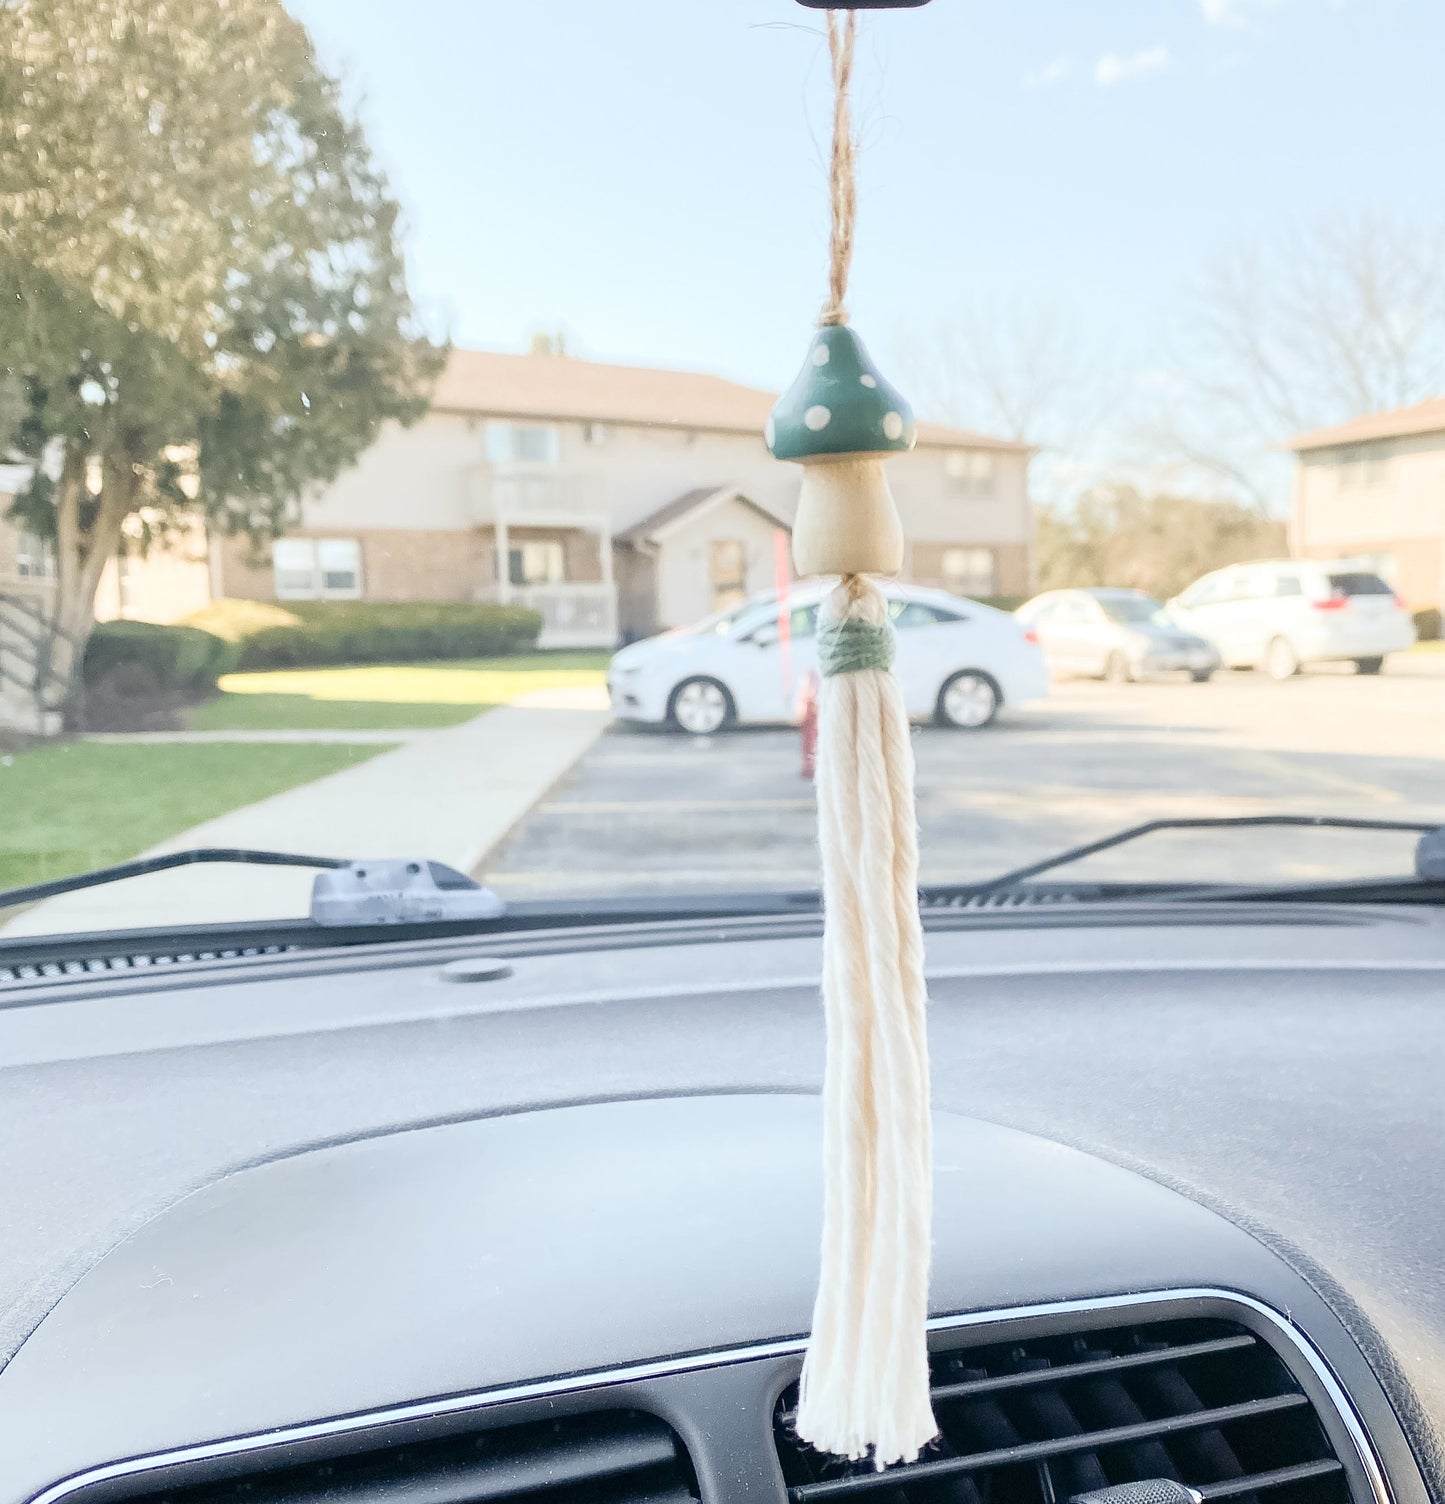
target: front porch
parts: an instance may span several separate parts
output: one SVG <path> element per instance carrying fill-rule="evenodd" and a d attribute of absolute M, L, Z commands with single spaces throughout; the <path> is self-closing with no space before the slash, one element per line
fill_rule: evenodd
<path fill-rule="evenodd" d="M 544 649 L 587 648 L 613 648 L 617 640 L 616 588 L 611 582 L 583 582 L 563 580 L 538 584 L 515 584 L 508 581 L 499 581 L 480 587 L 476 599 L 519 605 L 540 612 L 543 623 L 537 646 Z"/>
<path fill-rule="evenodd" d="M 472 475 L 475 516 L 492 534 L 492 579 L 478 588 L 476 599 L 520 605 L 541 613 L 543 625 L 537 646 L 546 649 L 615 647 L 618 636 L 617 592 L 613 574 L 613 547 L 610 506 L 605 479 L 599 475 L 549 463 L 517 462 L 477 466 Z"/>

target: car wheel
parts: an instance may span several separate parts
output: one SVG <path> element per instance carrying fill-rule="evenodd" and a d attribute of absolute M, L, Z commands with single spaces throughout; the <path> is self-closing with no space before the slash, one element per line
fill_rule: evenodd
<path fill-rule="evenodd" d="M 1193 683 L 1207 683 L 1212 679 L 1214 670 L 1192 670 L 1190 676 Z"/>
<path fill-rule="evenodd" d="M 1122 684 L 1130 682 L 1133 677 L 1126 653 L 1116 650 L 1109 654 L 1105 665 L 1104 676 L 1109 683 Z"/>
<path fill-rule="evenodd" d="M 1382 670 L 1385 661 L 1383 656 L 1371 656 L 1354 660 L 1357 673 L 1364 675 L 1378 675 Z"/>
<path fill-rule="evenodd" d="M 676 728 L 693 735 L 705 736 L 714 734 L 725 727 L 734 717 L 735 709 L 728 691 L 716 680 L 699 677 L 685 680 L 675 688 L 669 700 L 668 719 Z"/>
<path fill-rule="evenodd" d="M 1266 649 L 1262 666 L 1269 677 L 1277 681 L 1287 680 L 1299 672 L 1300 662 L 1297 654 L 1290 642 L 1284 637 L 1276 637 L 1270 641 Z"/>
<path fill-rule="evenodd" d="M 966 670 L 955 674 L 945 682 L 940 691 L 936 707 L 936 719 L 940 724 L 957 729 L 979 729 L 991 723 L 996 715 L 1002 700 L 1001 692 L 993 679 L 981 670 Z"/>

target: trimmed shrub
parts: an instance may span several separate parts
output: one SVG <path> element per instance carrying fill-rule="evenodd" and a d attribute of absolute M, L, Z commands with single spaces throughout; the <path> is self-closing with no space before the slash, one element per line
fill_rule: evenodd
<path fill-rule="evenodd" d="M 1018 595 L 995 595 L 975 597 L 982 603 L 1004 612 L 1012 613 L 1030 597 Z"/>
<path fill-rule="evenodd" d="M 1413 618 L 1418 638 L 1422 641 L 1436 641 L 1442 637 L 1442 611 L 1438 608 L 1426 608 L 1414 613 Z"/>
<path fill-rule="evenodd" d="M 287 602 L 284 606 L 221 599 L 191 616 L 187 621 L 235 644 L 239 667 L 244 670 L 497 656 L 533 650 L 542 625 L 539 613 L 519 607 L 488 603 Z"/>
<path fill-rule="evenodd" d="M 191 695 L 214 689 L 218 678 L 235 667 L 238 654 L 234 645 L 211 633 L 191 625 L 165 625 L 140 621 L 118 620 L 96 624 L 86 647 L 82 665 L 82 680 L 88 689 L 106 684 L 117 694 L 134 696 Z"/>

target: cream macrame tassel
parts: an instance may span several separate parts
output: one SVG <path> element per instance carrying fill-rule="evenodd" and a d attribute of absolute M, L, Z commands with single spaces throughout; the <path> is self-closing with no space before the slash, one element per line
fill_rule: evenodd
<path fill-rule="evenodd" d="M 883 469 L 886 457 L 912 448 L 917 430 L 908 405 L 875 368 L 843 309 L 856 208 L 848 95 L 856 22 L 828 12 L 828 33 L 835 94 L 832 164 L 829 296 L 800 375 L 772 410 L 764 435 L 774 455 L 804 467 L 792 540 L 798 572 L 842 578 L 820 612 L 817 640 L 822 679 L 815 775 L 823 872 L 824 936 L 823 994 L 828 1033 L 824 1095 L 824 1197 L 821 1271 L 796 1420 L 798 1435 L 819 1450 L 883 1465 L 913 1458 L 938 1433 L 930 1405 L 926 1323 L 931 1226 L 931 1129 L 913 763 L 909 721 L 891 666 L 895 643 L 885 598 L 864 576 L 895 573 L 904 558 L 904 537 Z"/>
<path fill-rule="evenodd" d="M 871 1454 L 879 1465 L 914 1458 L 938 1431 L 930 1407 L 926 1328 L 931 1215 L 931 1142 L 922 937 L 918 905 L 913 758 L 909 722 L 898 683 L 890 670 L 894 643 L 885 600 L 864 578 L 854 575 L 832 592 L 820 617 L 818 640 L 822 674 L 816 780 L 825 901 L 823 993 L 828 1028 L 824 1097 L 825 1177 L 821 1273 L 797 1416 L 798 1434 L 817 1448 L 855 1459 Z"/>

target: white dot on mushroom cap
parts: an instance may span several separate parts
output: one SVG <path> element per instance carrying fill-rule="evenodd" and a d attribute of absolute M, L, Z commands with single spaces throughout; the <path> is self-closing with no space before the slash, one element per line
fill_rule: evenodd
<path fill-rule="evenodd" d="M 776 434 L 774 418 L 770 415 L 766 421 L 764 433 L 765 441 L 769 448 L 774 446 Z"/>
<path fill-rule="evenodd" d="M 804 417 L 805 424 L 810 430 L 819 431 L 826 427 L 832 416 L 830 409 L 821 405 L 816 405 L 806 410 Z"/>
<path fill-rule="evenodd" d="M 886 437 L 891 440 L 896 440 L 900 438 L 903 432 L 904 425 L 901 415 L 896 412 L 890 412 L 885 415 L 883 422 L 883 429 Z"/>
<path fill-rule="evenodd" d="M 876 378 L 869 374 L 864 373 L 859 377 L 860 384 L 870 389 L 876 388 L 877 384 Z"/>
<path fill-rule="evenodd" d="M 830 350 L 826 344 L 818 343 L 811 352 L 811 360 L 814 365 L 820 367 L 827 364 L 830 358 Z"/>

